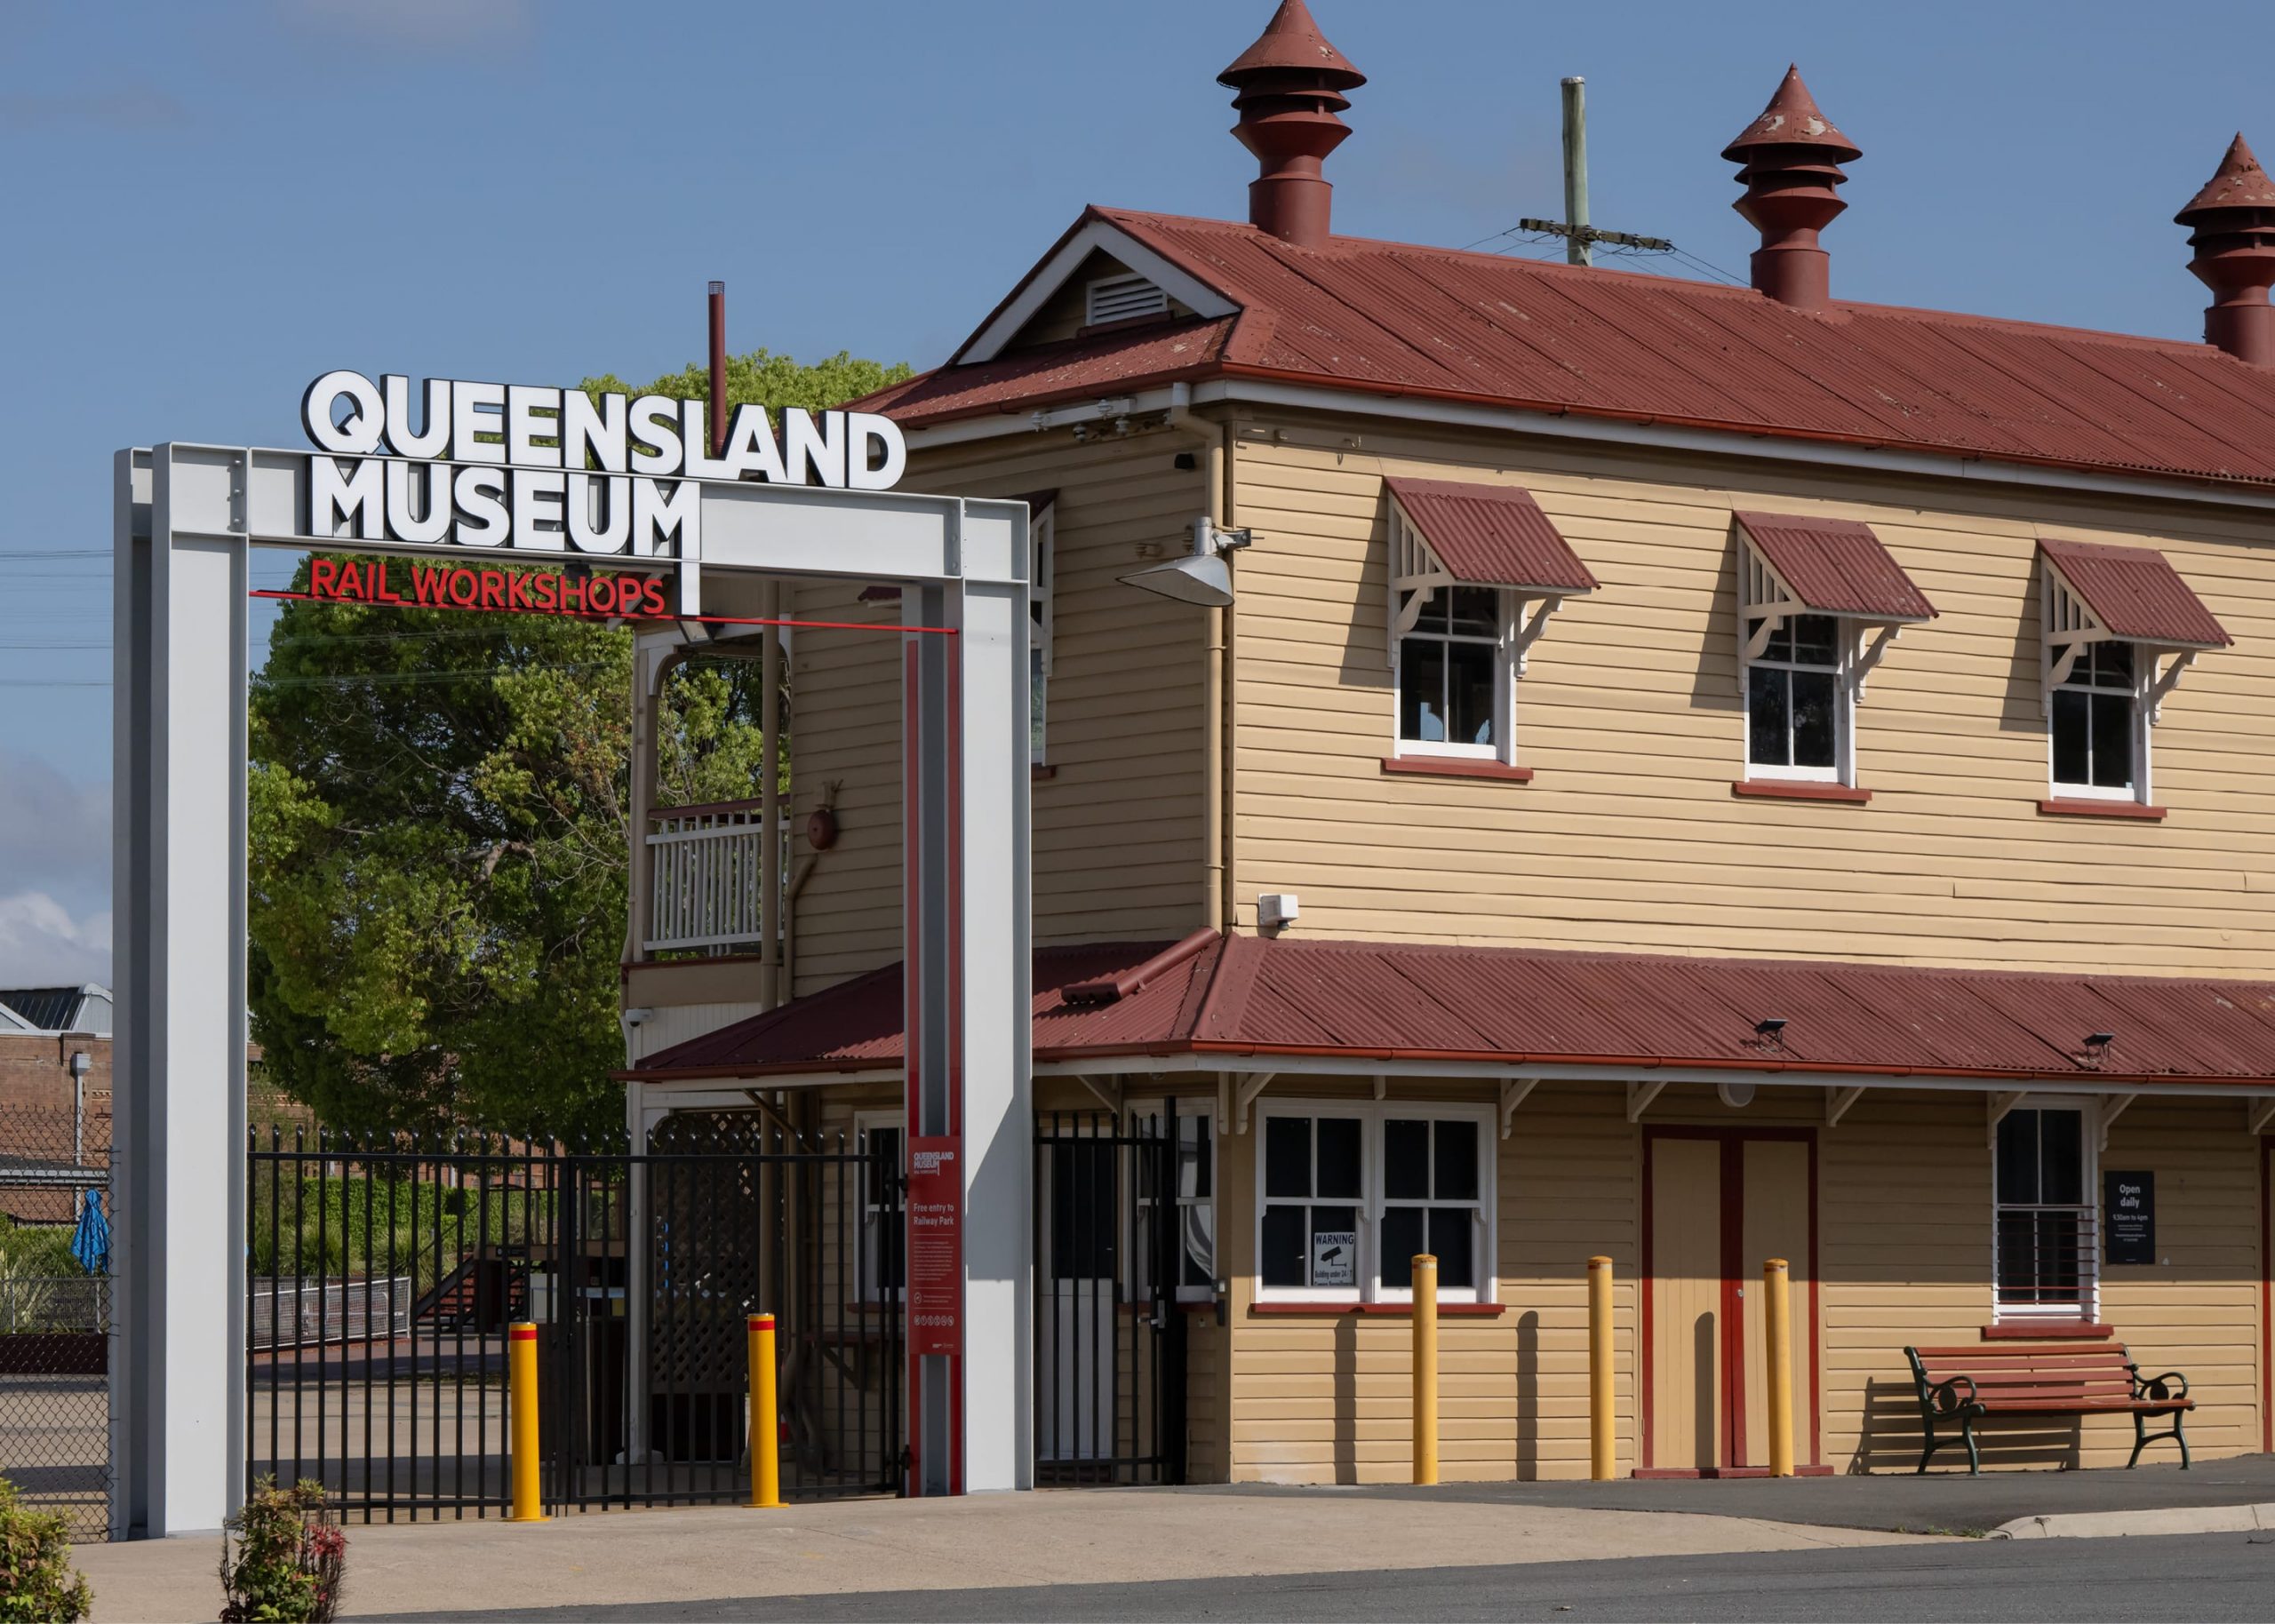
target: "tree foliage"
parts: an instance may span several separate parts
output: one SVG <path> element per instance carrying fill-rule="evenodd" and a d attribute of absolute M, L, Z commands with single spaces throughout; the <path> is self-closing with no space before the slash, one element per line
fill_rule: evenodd
<path fill-rule="evenodd" d="M 601 622 L 499 613 L 420 610 L 328 601 L 285 603 L 250 697 L 250 982 L 253 1035 L 275 1083 L 334 1126 L 357 1130 L 467 1123 L 512 1132 L 594 1135 L 619 1129 L 620 1097 L 608 1073 L 623 1060 L 616 1013 L 627 913 L 632 634 Z M 761 763 L 756 673 L 747 662 L 682 665 L 672 676 L 659 739 L 661 801 L 680 804 L 754 795 Z M 730 401 L 818 409 L 897 380 L 908 371 L 840 354 L 810 367 L 762 350 L 729 361 Z M 700 395 L 707 376 L 693 366 L 633 392 Z M 608 377 L 586 380 L 589 392 L 625 387 Z"/>

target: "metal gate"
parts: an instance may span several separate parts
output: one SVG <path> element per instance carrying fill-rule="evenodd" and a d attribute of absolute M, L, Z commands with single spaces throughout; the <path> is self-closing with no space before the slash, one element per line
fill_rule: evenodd
<path fill-rule="evenodd" d="M 1034 1192 L 1036 1476 L 1042 1484 L 1177 1484 L 1185 1477 L 1186 1325 L 1177 1300 L 1182 1258 L 1178 1223 L 1176 1101 L 1156 1114 L 1051 1113 L 1037 1118 Z"/>
<path fill-rule="evenodd" d="M 112 1477 L 108 1402 L 112 1285 L 108 1242 L 111 1118 L 107 1111 L 92 1114 L 80 1105 L 0 1109 L 0 1474 L 16 1485 L 28 1504 L 67 1517 L 74 1540 L 98 1541 L 108 1534 Z"/>
<path fill-rule="evenodd" d="M 782 1491 L 792 1497 L 899 1493 L 904 1469 L 898 1230 L 904 1184 L 898 1134 L 796 1135 L 750 1111 L 668 1117 L 641 1155 L 475 1135 L 439 1143 L 300 1131 L 249 1150 L 248 1476 L 323 1481 L 347 1515 L 365 1519 L 503 1514 L 508 1503 L 506 1329 L 518 1319 L 538 1323 L 544 1494 L 549 1510 L 738 1501 L 749 1481 L 745 1316 L 771 1310 L 779 1324 Z"/>

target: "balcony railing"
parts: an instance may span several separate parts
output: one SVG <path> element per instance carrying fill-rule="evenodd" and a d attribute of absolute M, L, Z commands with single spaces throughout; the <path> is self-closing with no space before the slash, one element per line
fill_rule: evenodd
<path fill-rule="evenodd" d="M 760 904 L 766 845 L 760 801 L 754 800 L 662 808 L 651 814 L 653 827 L 645 839 L 649 852 L 650 909 L 644 950 L 650 952 L 690 950 L 719 951 L 759 946 L 767 932 Z M 774 849 L 779 863 L 785 823 L 778 824 Z"/>

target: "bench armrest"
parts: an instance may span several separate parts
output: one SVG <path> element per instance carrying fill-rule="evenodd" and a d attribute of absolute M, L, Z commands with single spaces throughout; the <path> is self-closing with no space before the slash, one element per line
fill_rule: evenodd
<path fill-rule="evenodd" d="M 1968 1409 L 1981 1407 L 1976 1383 L 1970 1376 L 1959 1374 L 1924 1389 L 1921 1400 L 1931 1414 L 1938 1418 L 1960 1415 Z M 1963 1383 L 1965 1389 L 1963 1397 L 1959 1390 Z"/>
<path fill-rule="evenodd" d="M 2134 1375 L 2134 1396 L 2136 1401 L 2163 1402 L 2185 1400 L 2188 1396 L 2189 1386 L 2186 1377 L 2179 1372 L 2169 1372 L 2152 1377 L 2143 1377 L 2136 1370 Z"/>

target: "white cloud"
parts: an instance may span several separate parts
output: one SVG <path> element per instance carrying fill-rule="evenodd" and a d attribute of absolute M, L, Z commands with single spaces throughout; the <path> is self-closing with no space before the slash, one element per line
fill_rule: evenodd
<path fill-rule="evenodd" d="M 108 909 L 78 919 L 44 891 L 26 891 L 0 898 L 0 985 L 53 985 L 95 982 L 108 986 L 111 982 L 111 915 Z"/>
<path fill-rule="evenodd" d="M 109 784 L 74 784 L 47 762 L 31 755 L 0 748 L 0 896 L 23 890 L 36 883 L 46 892 L 71 898 L 106 898 L 109 890 L 111 800 Z"/>

